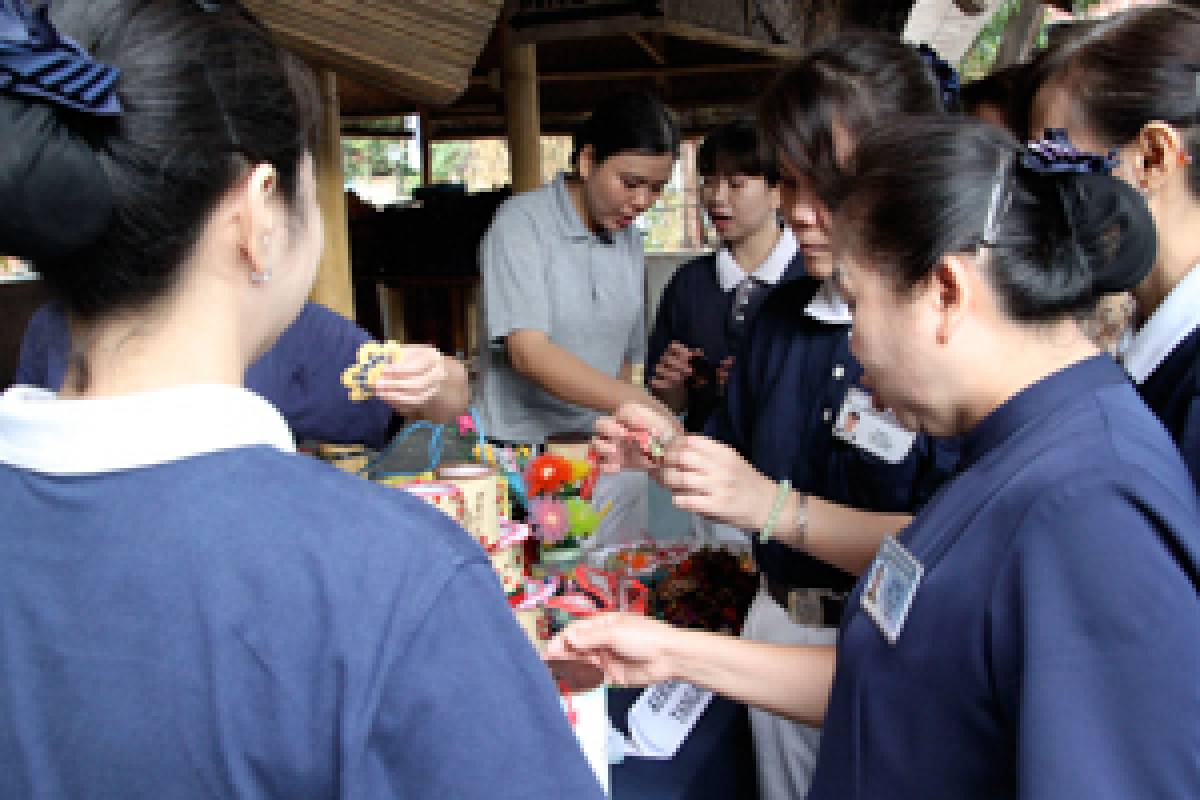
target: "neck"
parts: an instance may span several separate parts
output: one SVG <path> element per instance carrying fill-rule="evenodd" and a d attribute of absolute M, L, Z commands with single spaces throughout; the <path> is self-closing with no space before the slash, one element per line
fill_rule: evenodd
<path fill-rule="evenodd" d="M 959 374 L 971 375 L 971 382 L 965 389 L 965 399 L 959 408 L 956 431 L 969 431 L 1014 396 L 1026 388 L 1065 368 L 1098 354 L 1099 350 L 1086 336 L 1075 320 L 1063 320 L 1049 325 L 1036 327 L 1012 326 L 1006 333 L 989 335 L 990 345 L 984 358 L 980 360 L 978 350 L 972 360 L 976 366 Z M 982 363 L 1004 366 L 983 371 L 977 366 Z M 1013 358 L 1013 353 L 1019 353 L 1021 358 Z"/>
<path fill-rule="evenodd" d="M 219 384 L 242 385 L 247 361 L 235 327 L 220 309 L 226 307 L 219 303 L 200 302 L 202 298 L 190 297 L 190 302 L 168 301 L 151 311 L 116 315 L 91 324 L 72 323 L 72 354 L 60 396 L 66 398 L 104 397 L 137 393 L 190 384 Z"/>
<path fill-rule="evenodd" d="M 768 222 L 752 233 L 736 242 L 731 242 L 727 244 L 734 261 L 747 274 L 752 273 L 764 263 L 773 251 L 782 236 L 781 230 L 772 217 Z"/>
<path fill-rule="evenodd" d="M 1171 203 L 1166 210 L 1154 215 L 1159 233 L 1158 242 L 1158 254 L 1155 265 L 1151 272 L 1134 291 L 1138 307 L 1137 311 L 1139 318 L 1144 319 L 1152 315 L 1189 272 L 1200 263 L 1200 202 Z"/>
<path fill-rule="evenodd" d="M 566 184 L 570 197 L 580 219 L 586 228 L 593 233 L 598 234 L 606 233 L 594 218 L 587 203 L 582 179 L 574 176 L 567 176 Z"/>

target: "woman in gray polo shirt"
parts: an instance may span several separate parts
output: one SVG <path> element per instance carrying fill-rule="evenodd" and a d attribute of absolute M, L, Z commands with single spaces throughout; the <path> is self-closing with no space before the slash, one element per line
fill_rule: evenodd
<path fill-rule="evenodd" d="M 596 108 L 575 136 L 572 173 L 565 173 L 538 189 L 515 196 L 502 205 L 481 245 L 482 296 L 479 411 L 486 436 L 502 441 L 540 444 L 551 434 L 590 433 L 596 417 L 630 401 L 662 409 L 657 400 L 631 382 L 632 366 L 645 358 L 644 263 L 641 237 L 632 222 L 655 203 L 670 177 L 679 149 L 679 132 L 669 112 L 657 98 L 639 91 L 618 94 Z"/>

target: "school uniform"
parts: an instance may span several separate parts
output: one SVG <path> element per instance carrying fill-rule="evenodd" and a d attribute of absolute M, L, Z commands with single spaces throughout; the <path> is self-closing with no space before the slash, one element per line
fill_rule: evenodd
<path fill-rule="evenodd" d="M 872 511 L 913 512 L 951 471 L 956 456 L 950 446 L 934 446 L 928 438 L 918 437 L 904 459 L 894 465 L 835 436 L 834 426 L 849 389 L 857 384 L 863 371 L 850 352 L 850 312 L 830 284 L 808 277 L 787 283 L 771 293 L 755 321 L 731 375 L 725 402 L 709 423 L 707 434 L 734 447 L 762 473 L 776 480 L 789 479 L 796 490 L 848 506 Z M 772 539 L 764 545 L 755 541 L 752 550 L 765 582 L 749 613 L 742 634 L 747 638 L 784 644 L 832 644 L 836 638 L 842 599 L 855 584 L 854 576 Z M 760 794 L 764 799 L 803 797 L 815 767 L 820 731 L 754 709 L 750 713 L 759 767 Z M 807 608 L 806 616 L 789 615 L 789 604 Z M 791 590 L 803 590 L 804 601 L 789 602 Z"/>
<path fill-rule="evenodd" d="M 1191 480 L 1170 439 L 1110 358 L 1101 355 L 1072 365 L 1017 393 L 962 438 L 961 471 L 938 492 L 897 539 L 914 561 L 907 568 L 881 556 L 852 593 L 842 622 L 837 671 L 825 720 L 821 755 L 809 800 L 1012 798 L 1192 798 L 1200 796 L 1200 761 L 1196 757 L 1200 696 L 1200 517 Z"/>
<path fill-rule="evenodd" d="M 745 330 L 751 325 L 772 287 L 804 275 L 804 265 L 791 230 L 785 228 L 771 253 L 754 271 L 747 273 L 738 265 L 726 247 L 696 258 L 679 267 L 663 290 L 648 343 L 646 376 L 653 376 L 658 363 L 672 341 L 703 350 L 705 360 L 717 368 L 726 358 L 737 355 Z M 703 388 L 689 387 L 684 423 L 688 431 L 702 431 L 719 400 L 718 386 L 711 385 Z"/>
<path fill-rule="evenodd" d="M 380 399 L 352 403 L 341 381 L 341 372 L 356 361 L 358 347 L 372 338 L 353 322 L 322 305 L 309 302 L 268 351 L 247 368 L 244 378 L 245 387 L 265 398 L 280 411 L 298 441 L 310 440 L 340 443 L 360 443 L 377 448 L 385 445 L 394 410 Z M 54 304 L 47 304 L 34 313 L 23 337 L 15 384 L 35 386 L 54 391 L 62 386 L 71 350 L 70 334 L 65 314 Z"/>
<path fill-rule="evenodd" d="M 1196 266 L 1183 279 L 1135 334 L 1122 362 L 1134 380 L 1143 399 L 1165 426 L 1181 452 L 1196 485 L 1200 490 L 1200 265 Z"/>
<path fill-rule="evenodd" d="M 216 385 L 180 387 L 113 398 L 62 401 L 45 390 L 17 386 L 0 398 L 0 664 L 0 797 L 73 797 L 170 800 L 219 797 L 451 797 L 455 798 L 604 797 L 559 706 L 555 686 L 510 612 L 488 558 L 469 535 L 441 513 L 405 492 L 365 482 L 293 452 L 291 433 L 275 408 L 243 388 Z"/>

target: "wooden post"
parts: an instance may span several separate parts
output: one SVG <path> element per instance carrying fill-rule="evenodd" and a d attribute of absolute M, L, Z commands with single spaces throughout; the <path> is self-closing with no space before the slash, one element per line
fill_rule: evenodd
<path fill-rule="evenodd" d="M 505 113 L 513 191 L 517 193 L 534 189 L 542 184 L 541 167 L 541 141 L 536 54 L 535 44 L 514 44 L 506 40 L 503 47 L 503 63 L 502 72 L 505 97 Z"/>
<path fill-rule="evenodd" d="M 1027 59 L 1032 52 L 1038 34 L 1045 18 L 1045 8 L 1040 0 L 1020 0 L 1018 9 L 1009 17 L 1004 30 L 993 67 L 998 69 L 1017 64 Z"/>
<path fill-rule="evenodd" d="M 429 186 L 433 184 L 432 163 L 432 126 L 429 112 L 423 110 L 419 117 L 419 136 L 421 155 L 421 186 Z"/>
<path fill-rule="evenodd" d="M 336 73 L 322 70 L 318 77 L 323 102 L 322 135 L 319 150 L 315 155 L 318 200 L 324 221 L 325 243 L 323 255 L 311 293 L 311 300 L 325 305 L 353 320 L 354 312 L 348 223 L 344 189 L 344 178 L 339 104 Z"/>

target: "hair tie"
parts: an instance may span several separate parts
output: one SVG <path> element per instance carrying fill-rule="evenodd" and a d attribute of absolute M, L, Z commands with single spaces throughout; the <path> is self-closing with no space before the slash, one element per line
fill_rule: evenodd
<path fill-rule="evenodd" d="M 1044 175 L 1068 173 L 1110 175 L 1119 162 L 1116 150 L 1111 150 L 1106 154 L 1091 153 L 1078 150 L 1068 139 L 1066 130 L 1047 128 L 1044 134 L 1044 138 L 1026 143 L 1020 157 L 1020 165 L 1030 171 Z"/>
<path fill-rule="evenodd" d="M 955 111 L 960 108 L 961 88 L 961 79 L 959 73 L 950 63 L 946 61 L 928 44 L 922 43 L 916 50 L 936 79 L 938 83 L 944 108 L 949 111 Z"/>
<path fill-rule="evenodd" d="M 95 61 L 78 43 L 62 35 L 52 26 L 45 7 L 30 13 L 23 0 L 0 0 L 0 141 L 0 210 L 0 250 L 37 263 L 65 258 L 96 240 L 107 227 L 113 208 L 112 189 L 102 165 L 90 145 L 66 125 L 60 109 L 108 118 L 123 111 L 115 90 L 119 70 Z"/>
<path fill-rule="evenodd" d="M 116 115 L 123 110 L 114 88 L 120 73 L 118 69 L 97 62 L 75 41 L 58 33 L 50 21 L 45 6 L 30 13 L 23 0 L 0 0 L 0 91 L 45 100 L 60 106 L 95 115 Z"/>

